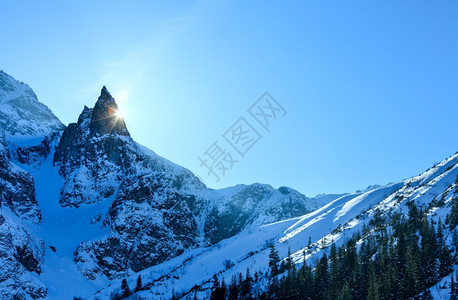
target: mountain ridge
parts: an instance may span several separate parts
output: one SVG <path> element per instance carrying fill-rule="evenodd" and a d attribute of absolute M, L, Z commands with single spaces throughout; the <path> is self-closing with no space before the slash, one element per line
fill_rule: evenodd
<path fill-rule="evenodd" d="M 32 130 L 37 120 L 11 118 L 8 126 L 0 128 L 10 135 L 7 144 L 13 155 L 6 157 L 12 162 L 16 163 L 27 173 L 31 174 L 37 184 L 32 184 L 34 189 L 38 191 L 38 202 L 43 209 L 49 209 L 48 202 L 44 202 L 43 195 L 50 201 L 58 201 L 69 219 L 73 218 L 65 208 L 70 208 L 75 216 L 87 206 L 106 207 L 97 214 L 90 214 L 90 228 L 101 228 L 96 232 L 106 232 L 97 239 L 81 240 L 71 257 L 61 257 L 57 261 L 52 257 L 60 255 L 59 248 L 66 249 L 64 242 L 67 237 L 39 239 L 39 244 L 44 245 L 45 259 L 41 259 L 41 268 L 46 270 L 43 280 L 49 283 L 50 266 L 47 261 L 60 263 L 69 258 L 73 259 L 79 271 L 90 280 L 105 282 L 124 276 L 131 270 L 138 271 L 163 262 L 188 250 L 208 246 L 265 222 L 301 214 L 315 209 L 319 204 L 290 188 L 290 194 L 286 195 L 267 185 L 258 184 L 219 190 L 208 189 L 200 180 L 189 171 L 162 158 L 133 141 L 122 118 L 117 115 L 117 103 L 104 86 L 93 108 L 84 107 L 76 123 L 64 127 L 56 117 L 48 116 L 51 121 L 39 130 Z M 49 220 L 56 217 L 55 213 L 45 212 L 42 227 L 52 231 L 51 225 L 70 226 L 69 221 Z M 25 89 L 31 103 L 38 101 L 31 88 L 3 74 L 12 87 L 19 86 Z M 60 190 L 57 200 L 54 192 L 49 193 L 49 183 Z M 37 111 L 51 112 L 44 106 L 37 105 Z M 0 105 L 0 112 L 8 110 L 8 106 Z M 55 182 L 47 182 L 45 178 L 55 178 Z M 22 131 L 24 121 L 27 131 Z M 247 213 L 242 207 L 250 209 Z M 62 210 L 54 206 L 53 210 Z"/>

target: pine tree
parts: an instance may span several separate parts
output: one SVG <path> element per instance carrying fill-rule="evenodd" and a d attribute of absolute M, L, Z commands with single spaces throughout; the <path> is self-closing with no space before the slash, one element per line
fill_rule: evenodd
<path fill-rule="evenodd" d="M 450 229 L 453 230 L 458 224 L 458 198 L 457 196 L 453 196 L 455 197 L 452 200 L 452 208 L 450 213 L 448 217 L 449 225 Z M 458 176 L 457 179 L 458 181 Z"/>
<path fill-rule="evenodd" d="M 417 230 L 419 227 L 420 229 L 421 219 L 421 213 L 418 209 L 415 203 L 415 202 L 412 201 L 407 203 L 409 210 L 408 214 L 409 218 L 409 223 L 412 229 Z"/>
<path fill-rule="evenodd" d="M 141 290 L 143 286 L 142 287 L 142 282 L 141 275 L 139 275 L 137 279 L 135 290 L 135 292 L 137 292 Z"/>
<path fill-rule="evenodd" d="M 221 286 L 220 287 L 221 291 L 220 294 L 224 300 L 226 299 L 226 295 L 228 294 L 227 286 L 225 282 L 224 277 L 221 282 Z"/>
<path fill-rule="evenodd" d="M 293 263 L 292 260 L 290 247 L 288 247 L 288 255 L 286 259 L 286 269 L 289 273 L 292 269 L 292 267 Z"/>
<path fill-rule="evenodd" d="M 451 255 L 451 251 L 448 249 L 446 245 L 443 245 L 440 253 L 439 260 L 439 277 L 441 278 L 445 276 L 446 276 L 452 272 L 453 260 Z"/>
<path fill-rule="evenodd" d="M 451 202 L 452 202 L 452 207 L 450 213 L 447 217 L 446 223 L 449 225 L 450 230 L 456 229 L 454 228 L 457 227 L 458 223 L 458 197 L 456 194 L 458 193 L 458 189 L 456 186 L 455 191 L 455 192 Z M 455 183 L 458 187 L 458 177 L 457 175 L 455 182 Z"/>
<path fill-rule="evenodd" d="M 406 235 L 405 231 L 407 230 L 404 226 L 400 225 L 399 226 L 396 231 L 397 239 L 397 241 L 394 255 L 393 259 L 395 263 L 398 270 L 399 277 L 403 277 L 405 273 L 406 264 L 406 260 L 407 244 Z"/>
<path fill-rule="evenodd" d="M 345 250 L 342 265 L 343 280 L 348 282 L 352 282 L 353 269 L 354 271 L 355 269 L 356 271 L 358 262 L 357 261 L 357 255 L 355 238 L 351 238 L 347 243 L 345 247 Z"/>
<path fill-rule="evenodd" d="M 458 299 L 458 289 L 456 281 L 454 279 L 453 275 L 451 275 L 450 288 L 450 300 L 454 300 Z M 458 278 L 458 275 L 457 276 Z"/>
<path fill-rule="evenodd" d="M 373 262 L 371 261 L 369 265 L 369 284 L 367 300 L 379 300 L 380 298 L 378 290 L 377 277 L 376 279 L 375 268 Z"/>
<path fill-rule="evenodd" d="M 121 297 L 125 298 L 129 296 L 130 296 L 130 290 L 126 279 L 123 279 L 121 285 Z"/>
<path fill-rule="evenodd" d="M 369 282 L 368 278 L 370 277 L 370 263 L 373 263 L 371 259 L 374 253 L 372 252 L 371 245 L 373 242 L 370 236 L 364 239 L 362 244 L 360 248 L 359 257 L 361 274 L 360 275 L 362 279 L 360 284 L 361 288 L 360 294 L 361 298 L 365 298 L 368 296 Z"/>
<path fill-rule="evenodd" d="M 231 280 L 231 282 L 229 288 L 229 294 L 228 299 L 231 300 L 237 300 L 239 297 L 239 289 L 235 275 L 234 275 Z"/>
<path fill-rule="evenodd" d="M 213 277 L 213 284 L 210 300 L 225 300 L 226 298 L 226 292 L 227 294 L 226 286 L 223 279 L 222 284 L 220 284 L 216 275 L 216 273 Z"/>
<path fill-rule="evenodd" d="M 314 288 L 316 295 L 319 299 L 323 299 L 325 298 L 325 294 L 328 288 L 329 277 L 328 270 L 328 261 L 326 253 L 325 252 L 317 265 L 315 269 L 315 281 Z"/>
<path fill-rule="evenodd" d="M 177 298 L 174 287 L 172 290 L 172 296 L 171 300 L 178 300 L 178 296 Z"/>
<path fill-rule="evenodd" d="M 301 294 L 300 291 L 298 274 L 297 270 L 296 265 L 294 262 L 292 265 L 292 268 L 290 272 L 290 275 L 292 279 L 290 284 L 291 284 L 292 291 L 291 295 L 296 299 L 299 299 Z"/>
<path fill-rule="evenodd" d="M 407 253 L 407 264 L 406 271 L 401 284 L 402 294 L 403 298 L 407 298 L 411 296 L 415 295 L 420 291 L 419 280 L 419 256 L 417 251 L 409 247 Z"/>
<path fill-rule="evenodd" d="M 338 295 L 340 294 L 341 290 L 342 283 L 340 279 L 340 272 L 339 263 L 337 255 L 337 251 L 335 243 L 334 242 L 331 246 L 330 257 L 329 256 L 330 266 L 330 286 L 329 297 L 332 299 L 337 299 Z"/>
<path fill-rule="evenodd" d="M 439 257 L 442 250 L 443 246 L 445 246 L 444 236 L 443 229 L 443 224 L 440 218 L 439 219 L 437 227 L 436 244 L 436 248 L 437 252 L 435 253 L 437 258 L 438 257 Z"/>
<path fill-rule="evenodd" d="M 398 281 L 399 277 L 398 277 L 396 268 L 392 265 L 388 265 L 386 273 L 382 273 L 381 276 L 382 275 L 381 279 L 382 279 L 381 283 L 379 287 L 379 292 L 380 298 L 385 299 L 399 299 L 399 292 Z"/>
<path fill-rule="evenodd" d="M 280 285 L 277 277 L 273 277 L 273 279 L 272 277 L 269 283 L 268 290 L 268 292 L 269 298 L 273 299 L 277 299 L 280 297 L 278 297 L 280 289 Z"/>
<path fill-rule="evenodd" d="M 353 297 L 349 286 L 347 282 L 345 282 L 342 288 L 340 297 L 338 299 L 346 300 L 350 300 L 354 298 Z"/>
<path fill-rule="evenodd" d="M 242 299 L 252 299 L 252 291 L 253 279 L 251 276 L 249 269 L 247 268 L 245 279 L 242 283 L 241 293 Z"/>
<path fill-rule="evenodd" d="M 312 267 L 308 266 L 304 260 L 304 264 L 299 271 L 299 275 L 298 281 L 300 293 L 302 299 L 307 299 L 312 298 L 313 294 L 313 276 Z"/>
<path fill-rule="evenodd" d="M 437 266 L 435 254 L 437 252 L 435 248 L 436 246 L 436 236 L 434 226 L 430 224 L 426 216 L 422 219 L 421 229 L 420 227 L 421 243 L 420 255 L 421 263 L 421 284 L 423 288 L 429 287 L 433 285 L 437 280 Z"/>
<path fill-rule="evenodd" d="M 423 292 L 423 296 L 422 299 L 425 300 L 433 300 L 433 298 L 430 290 L 428 289 L 427 289 Z"/>
<path fill-rule="evenodd" d="M 278 251 L 276 250 L 274 245 L 273 244 L 270 246 L 269 263 L 270 273 L 271 277 L 274 277 L 278 275 L 279 273 L 279 265 L 280 259 L 278 253 Z"/>

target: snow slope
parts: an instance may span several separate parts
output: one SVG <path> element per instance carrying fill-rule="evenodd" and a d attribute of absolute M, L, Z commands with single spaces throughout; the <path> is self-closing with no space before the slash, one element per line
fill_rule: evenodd
<path fill-rule="evenodd" d="M 97 215 L 107 213 L 110 202 L 105 202 L 89 207 L 84 207 L 80 209 L 72 208 L 63 208 L 57 200 L 63 181 L 53 163 L 53 153 L 51 153 L 38 169 L 25 165 L 20 166 L 35 177 L 35 185 L 38 202 L 42 213 L 42 222 L 36 233 L 43 239 L 45 245 L 43 270 L 40 279 L 48 289 L 47 299 L 71 299 L 76 295 L 86 296 L 106 285 L 108 281 L 88 281 L 79 271 L 74 261 L 74 251 L 81 242 L 97 238 L 107 233 L 107 229 L 102 227 L 100 222 L 91 224 L 91 220 L 95 219 Z"/>
<path fill-rule="evenodd" d="M 412 201 L 423 207 L 427 207 L 436 199 L 444 197 L 444 206 L 431 208 L 430 213 L 431 218 L 444 220 L 446 215 L 450 210 L 451 197 L 458 192 L 457 180 L 458 172 L 458 154 L 456 154 L 426 172 L 414 178 L 361 193 L 344 195 L 315 211 L 303 216 L 253 228 L 221 242 L 214 246 L 189 252 L 162 264 L 133 275 L 128 278 L 129 286 L 135 286 L 136 277 L 140 274 L 148 289 L 137 294 L 148 299 L 171 298 L 173 291 L 180 297 L 193 296 L 196 292 L 199 298 L 209 297 L 213 274 L 229 283 L 232 276 L 244 272 L 250 267 L 251 272 L 266 272 L 268 267 L 269 243 L 274 243 L 281 257 L 285 258 L 290 248 L 293 259 L 298 264 L 302 264 L 304 249 L 307 253 L 306 258 L 309 263 L 322 255 L 323 251 L 328 251 L 331 243 L 342 244 L 357 231 L 362 229 L 364 224 L 368 225 L 377 210 L 386 214 L 392 211 L 407 213 L 407 202 Z M 103 299 L 119 289 L 121 284 L 119 280 L 112 282 L 111 286 L 96 293 L 91 299 Z M 434 287 L 438 300 L 445 296 L 445 291 Z M 234 265 L 226 270 L 225 260 L 230 260 Z M 446 231 L 447 237 L 451 241 L 451 233 Z M 311 247 L 307 244 L 311 238 Z"/>

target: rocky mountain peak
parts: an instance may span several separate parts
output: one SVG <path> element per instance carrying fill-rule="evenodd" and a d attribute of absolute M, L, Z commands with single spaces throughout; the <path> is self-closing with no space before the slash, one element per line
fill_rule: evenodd
<path fill-rule="evenodd" d="M 133 162 L 137 160 L 136 146 L 130 135 L 122 118 L 117 114 L 118 108 L 115 100 L 104 85 L 93 109 L 85 106 L 78 119 L 77 123 L 71 123 L 64 131 L 54 154 L 54 164 L 59 167 L 59 172 L 66 180 L 61 192 L 60 202 L 64 206 L 77 206 L 84 204 L 96 203 L 108 198 L 115 193 L 123 179 L 123 175 Z M 88 190 L 93 191 L 90 193 L 84 192 Z"/>
<path fill-rule="evenodd" d="M 77 124 L 80 125 L 84 122 L 87 121 L 91 122 L 90 121 L 92 117 L 92 109 L 87 107 L 85 104 L 84 108 L 79 117 L 78 120 Z"/>
<path fill-rule="evenodd" d="M 106 86 L 103 86 L 101 91 L 101 95 L 100 97 L 104 99 L 111 99 L 115 100 L 113 98 L 107 89 Z"/>
<path fill-rule="evenodd" d="M 0 70 L 0 128 L 10 135 L 44 136 L 56 131 L 61 131 L 65 127 L 47 106 L 38 101 L 37 96 L 27 84 L 17 81 L 11 76 Z"/>
<path fill-rule="evenodd" d="M 100 135 L 109 134 L 117 134 L 122 135 L 129 136 L 129 133 L 126 127 L 125 123 L 123 119 L 118 113 L 118 108 L 117 104 L 115 100 L 108 91 L 104 85 L 101 92 L 101 93 L 92 111 L 91 130 L 93 132 Z"/>

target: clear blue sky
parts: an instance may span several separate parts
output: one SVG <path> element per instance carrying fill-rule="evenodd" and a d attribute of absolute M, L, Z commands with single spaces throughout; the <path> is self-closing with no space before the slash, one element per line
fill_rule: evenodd
<path fill-rule="evenodd" d="M 383 184 L 415 175 L 458 151 L 458 2 L 453 1 L 174 1 L 74 1 L 70 4 L 59 1 L 2 1 L 0 13 L 0 69 L 31 86 L 40 98 L 65 124 L 75 122 L 84 105 L 93 106 L 103 85 L 107 86 L 124 112 L 125 120 L 133 138 L 163 156 L 194 171 L 211 187 L 222 187 L 242 183 L 264 182 L 276 186 L 289 185 L 310 196 L 320 193 L 349 192 L 374 184 Z M 287 115 L 273 123 L 269 134 L 256 127 L 263 136 L 219 183 L 207 176 L 198 159 L 215 140 L 225 147 L 222 135 L 241 115 L 251 122 L 246 111 L 266 90 L 287 110 Z"/>

